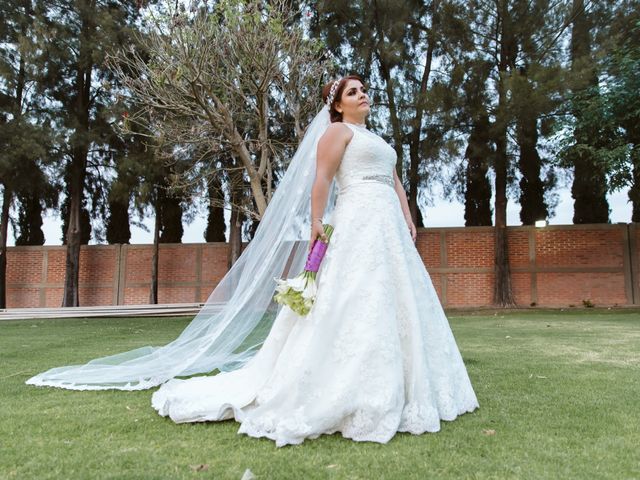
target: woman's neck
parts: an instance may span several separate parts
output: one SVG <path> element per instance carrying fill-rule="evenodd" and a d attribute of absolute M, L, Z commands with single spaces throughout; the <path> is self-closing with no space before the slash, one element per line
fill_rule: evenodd
<path fill-rule="evenodd" d="M 365 122 L 365 118 L 349 118 L 343 117 L 343 122 L 344 122 L 360 126 L 366 126 Z"/>

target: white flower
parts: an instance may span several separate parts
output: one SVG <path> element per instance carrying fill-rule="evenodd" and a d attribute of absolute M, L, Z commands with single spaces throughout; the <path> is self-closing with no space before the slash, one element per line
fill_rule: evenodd
<path fill-rule="evenodd" d="M 302 293 L 302 297 L 306 299 L 315 300 L 315 299 L 317 292 L 317 287 L 316 283 L 313 279 L 309 279 L 307 283 L 307 286 L 303 289 Z"/>
<path fill-rule="evenodd" d="M 290 279 L 275 279 L 278 284 L 276 288 L 277 291 L 282 293 L 287 291 L 290 287 L 293 290 L 300 292 L 304 290 L 306 280 L 302 274 L 298 276 Z"/>
<path fill-rule="evenodd" d="M 289 280 L 288 283 L 289 287 L 294 290 L 300 292 L 304 290 L 305 286 L 306 280 L 303 275 L 304 274 L 301 274 Z"/>

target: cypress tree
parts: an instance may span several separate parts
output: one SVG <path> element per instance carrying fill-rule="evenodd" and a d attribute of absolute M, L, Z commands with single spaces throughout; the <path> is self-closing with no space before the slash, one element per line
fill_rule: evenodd
<path fill-rule="evenodd" d="M 120 199 L 110 197 L 108 206 L 109 210 L 109 215 L 106 222 L 106 239 L 109 244 L 126 244 L 130 243 L 131 235 L 129 213 L 129 205 Z"/>
<path fill-rule="evenodd" d="M 15 241 L 15 245 L 44 245 L 45 239 L 42 229 L 43 222 L 42 218 L 43 210 L 39 193 L 29 192 L 22 194 L 18 194 L 17 197 L 19 204 L 17 228 L 19 233 Z"/>
<path fill-rule="evenodd" d="M 521 174 L 520 185 L 520 218 L 523 225 L 534 225 L 536 220 L 547 219 L 549 213 L 544 197 L 544 184 L 541 178 L 541 169 L 542 161 L 537 151 L 538 135 L 537 117 L 538 113 L 536 108 L 520 108 L 517 113 L 517 139 L 519 150 L 518 166 Z M 526 98 L 532 98 L 533 94 L 532 88 L 524 72 L 524 68 L 520 72 L 526 85 L 524 94 Z"/>
<path fill-rule="evenodd" d="M 576 120 L 574 134 L 576 146 L 568 152 L 568 157 L 574 169 L 574 178 L 571 190 L 574 206 L 573 222 L 577 224 L 594 223 L 609 223 L 609 207 L 607 199 L 606 167 L 599 161 L 594 151 L 602 140 L 598 125 L 586 111 L 585 95 L 593 99 L 593 95 L 597 95 L 598 77 L 591 54 L 591 19 L 585 8 L 584 0 L 573 0 L 573 26 L 571 40 L 571 66 L 574 79 L 573 114 Z"/>
<path fill-rule="evenodd" d="M 489 119 L 485 112 L 474 122 L 465 153 L 465 158 L 467 162 L 465 180 L 465 226 L 492 226 L 491 191 L 491 185 L 487 174 L 492 155 L 490 144 Z"/>
<path fill-rule="evenodd" d="M 161 197 L 160 209 L 161 211 L 161 230 L 159 240 L 160 243 L 180 243 L 183 235 L 183 227 L 182 223 L 183 211 L 180 198 L 170 193 L 165 192 Z"/>
<path fill-rule="evenodd" d="M 207 192 L 209 199 L 207 225 L 204 236 L 206 242 L 226 242 L 225 234 L 226 230 L 226 226 L 224 216 L 224 193 L 220 187 L 220 183 L 217 177 L 213 177 L 208 186 Z"/>

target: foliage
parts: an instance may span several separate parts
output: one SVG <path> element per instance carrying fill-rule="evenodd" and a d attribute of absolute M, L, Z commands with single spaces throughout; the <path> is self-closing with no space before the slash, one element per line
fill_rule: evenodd
<path fill-rule="evenodd" d="M 183 165 L 175 169 L 181 172 L 169 180 L 173 187 L 204 188 L 203 180 L 213 176 L 235 181 L 228 189 L 250 190 L 253 203 L 245 196 L 238 206 L 248 215 L 259 219 L 272 195 L 274 175 L 283 148 L 271 138 L 272 125 L 292 124 L 299 139 L 309 118 L 319 107 L 318 88 L 325 70 L 320 42 L 307 37 L 299 23 L 300 13 L 289 9 L 285 1 L 265 3 L 255 1 L 223 0 L 211 6 L 192 2 L 185 8 L 175 9 L 170 1 L 164 3 L 158 13 L 150 12 L 146 20 L 147 30 L 138 36 L 138 44 L 119 51 L 110 57 L 109 64 L 140 108 L 127 119 L 128 125 L 141 124 L 161 147 L 158 151 L 164 162 Z M 238 159 L 243 175 L 232 175 L 225 158 L 231 155 Z M 288 138 L 288 144 L 295 143 L 296 138 Z"/>
<path fill-rule="evenodd" d="M 197 198 L 209 198 L 213 228 L 205 236 L 222 240 L 223 208 L 239 208 L 245 240 L 249 241 L 308 122 L 319 106 L 321 85 L 336 74 L 360 73 L 369 85 L 374 101 L 369 125 L 397 148 L 400 173 L 411 202 L 423 206 L 440 190 L 465 202 L 467 224 L 490 224 L 493 213 L 488 202 L 498 152 L 506 162 L 506 191 L 510 200 L 519 199 L 523 224 L 554 212 L 556 177 L 575 170 L 575 195 L 600 195 L 628 188 L 635 222 L 640 220 L 639 33 L 640 8 L 630 0 L 598 2 L 587 1 L 459 0 L 344 2 L 330 0 L 258 2 L 241 0 L 128 2 L 66 0 L 52 1 L 6 0 L 0 34 L 0 181 L 12 189 L 10 216 L 18 244 L 42 243 L 41 217 L 46 208 L 56 208 L 67 224 L 68 201 L 57 202 L 71 193 L 69 168 L 77 156 L 82 161 L 83 241 L 129 242 L 132 227 L 153 210 L 159 188 L 179 197 L 183 215 L 161 229 L 177 230 L 197 213 Z M 589 199 L 578 211 L 598 210 Z"/>

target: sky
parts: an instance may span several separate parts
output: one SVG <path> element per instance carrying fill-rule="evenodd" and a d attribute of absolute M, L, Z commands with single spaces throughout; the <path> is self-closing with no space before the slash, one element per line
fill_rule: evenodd
<path fill-rule="evenodd" d="M 464 226 L 464 206 L 461 202 L 435 199 L 432 205 L 421 210 L 426 217 L 426 227 L 447 227 Z M 612 223 L 629 223 L 631 219 L 631 205 L 628 200 L 627 189 L 608 195 L 611 212 L 610 219 Z M 573 208 L 573 200 L 567 187 L 557 190 L 559 200 L 555 216 L 548 220 L 550 225 L 572 224 Z M 204 243 L 203 233 L 206 227 L 206 211 L 201 211 L 189 225 L 184 225 L 183 243 Z M 45 235 L 45 245 L 61 245 L 61 219 L 57 216 L 49 215 L 44 218 L 43 230 Z M 153 218 L 145 218 L 143 223 L 148 227 L 149 233 L 138 227 L 132 226 L 132 233 L 131 244 L 138 244 L 152 243 Z M 520 225 L 519 212 L 520 206 L 511 200 L 507 208 L 507 225 Z M 8 246 L 14 246 L 13 232 L 9 224 Z M 228 222 L 229 214 L 228 209 L 225 216 Z M 90 243 L 94 245 L 93 239 Z"/>

